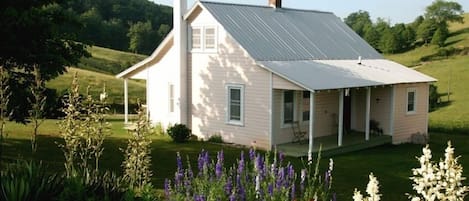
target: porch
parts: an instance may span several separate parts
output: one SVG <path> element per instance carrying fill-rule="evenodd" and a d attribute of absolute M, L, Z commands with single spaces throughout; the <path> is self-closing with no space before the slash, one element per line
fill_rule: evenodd
<path fill-rule="evenodd" d="M 382 145 L 392 143 L 392 137 L 388 135 L 371 135 L 369 140 L 365 140 L 364 133 L 358 132 L 354 132 L 343 136 L 343 142 L 342 146 L 338 146 L 337 141 L 337 135 L 333 135 L 314 138 L 313 151 L 316 155 L 319 150 L 321 146 L 322 148 L 321 156 L 329 156 L 355 151 L 361 150 Z M 305 141 L 281 144 L 277 145 L 277 151 L 282 152 L 286 155 L 296 157 L 301 157 L 308 156 L 309 147 L 308 140 L 303 140 Z"/>

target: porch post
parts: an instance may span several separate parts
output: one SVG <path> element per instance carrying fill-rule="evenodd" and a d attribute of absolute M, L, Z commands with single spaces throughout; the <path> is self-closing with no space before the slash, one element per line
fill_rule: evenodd
<path fill-rule="evenodd" d="M 344 89 L 340 89 L 339 94 L 339 113 L 338 138 L 338 145 L 339 147 L 342 146 L 343 138 L 343 125 L 344 101 Z"/>
<path fill-rule="evenodd" d="M 124 123 L 127 124 L 128 122 L 128 78 L 125 78 L 124 81 Z"/>
<path fill-rule="evenodd" d="M 365 138 L 367 142 L 370 138 L 370 108 L 371 92 L 371 88 L 369 87 L 367 87 L 366 105 L 366 114 L 365 125 L 366 123 L 365 130 Z"/>
<path fill-rule="evenodd" d="M 309 125 L 309 145 L 308 158 L 308 162 L 311 163 L 312 161 L 313 150 L 314 136 L 314 121 L 315 121 L 314 117 L 315 109 L 314 111 L 315 105 L 314 107 L 315 101 L 315 96 L 313 91 L 310 91 L 310 105 L 309 120 L 310 118 Z"/>

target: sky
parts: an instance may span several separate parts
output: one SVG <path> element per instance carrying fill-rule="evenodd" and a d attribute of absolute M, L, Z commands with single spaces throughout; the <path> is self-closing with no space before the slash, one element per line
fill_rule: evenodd
<path fill-rule="evenodd" d="M 368 11 L 370 14 L 373 21 L 374 21 L 379 17 L 386 19 L 393 24 L 398 23 L 408 23 L 413 21 L 418 16 L 424 14 L 425 8 L 433 2 L 433 0 L 282 0 L 283 7 L 303 9 L 326 11 L 332 12 L 339 17 L 343 19 L 353 12 L 356 12 L 360 10 Z M 208 0 L 210 1 L 236 3 L 243 4 L 263 5 L 267 5 L 268 0 Z M 463 6 L 464 11 L 469 13 L 469 0 L 454 0 Z M 158 4 L 162 4 L 172 6 L 173 0 L 151 0 Z M 195 0 L 188 0 L 188 9 L 194 4 Z"/>

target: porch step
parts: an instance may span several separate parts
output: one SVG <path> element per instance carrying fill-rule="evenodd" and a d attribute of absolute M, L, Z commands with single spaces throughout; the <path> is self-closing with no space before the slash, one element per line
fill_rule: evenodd
<path fill-rule="evenodd" d="M 334 146 L 330 147 L 324 146 L 323 147 L 321 155 L 324 157 L 329 157 L 335 155 L 352 152 L 366 149 L 392 143 L 392 136 L 377 136 L 368 141 L 357 142 L 351 144 L 347 144 L 340 147 Z M 287 144 L 278 145 L 277 150 L 282 152 L 286 155 L 296 157 L 303 157 L 308 155 L 308 143 L 291 143 Z M 315 142 L 313 153 L 317 154 L 319 147 Z"/>

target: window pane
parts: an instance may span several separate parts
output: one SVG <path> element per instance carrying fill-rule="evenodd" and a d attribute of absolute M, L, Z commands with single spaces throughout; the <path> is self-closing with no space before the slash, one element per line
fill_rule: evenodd
<path fill-rule="evenodd" d="M 175 85 L 171 84 L 168 86 L 169 96 L 169 112 L 174 112 L 174 86 Z"/>
<path fill-rule="evenodd" d="M 195 49 L 200 49 L 201 47 L 201 29 L 199 28 L 193 28 L 192 31 L 192 48 Z"/>
<path fill-rule="evenodd" d="M 241 89 L 231 88 L 230 91 L 230 98 L 229 102 L 230 106 L 229 107 L 229 120 L 241 121 Z"/>
<path fill-rule="evenodd" d="M 409 93 L 408 91 L 408 98 L 407 102 L 408 100 L 407 111 L 410 112 L 415 111 L 415 93 L 414 91 L 410 91 Z"/>
<path fill-rule="evenodd" d="M 215 47 L 215 28 L 206 28 L 205 31 L 205 48 L 208 49 L 214 49 Z"/>
<path fill-rule="evenodd" d="M 292 91 L 285 91 L 284 94 L 284 101 L 283 105 L 284 111 L 284 123 L 292 123 L 294 119 L 294 92 Z"/>

